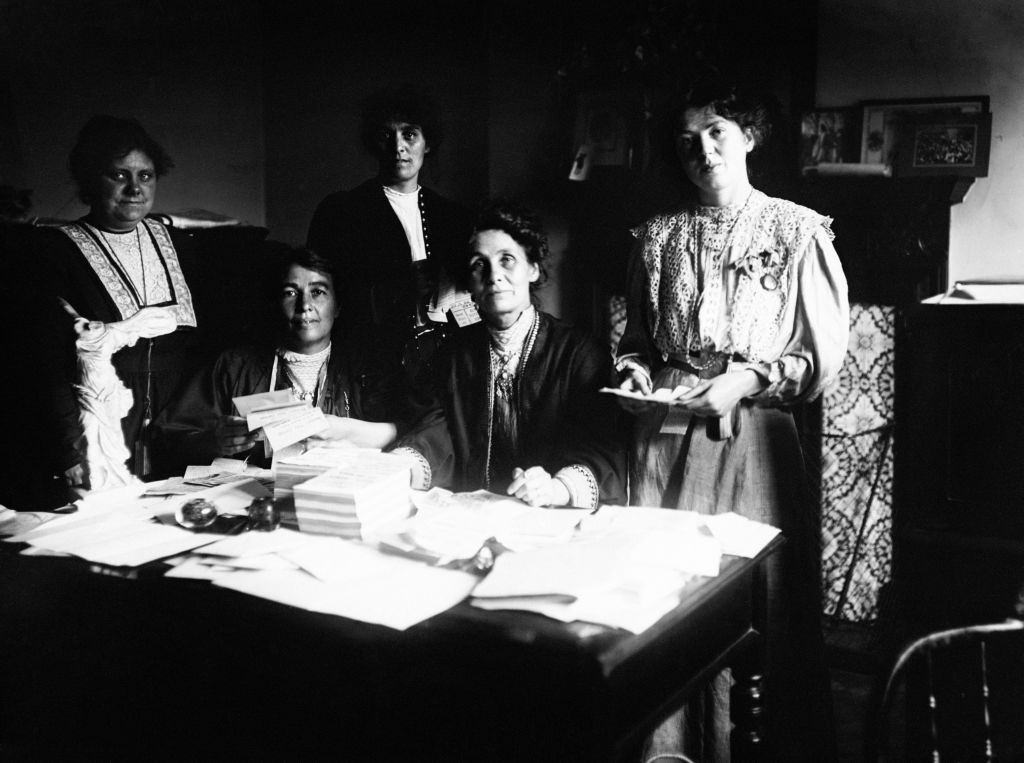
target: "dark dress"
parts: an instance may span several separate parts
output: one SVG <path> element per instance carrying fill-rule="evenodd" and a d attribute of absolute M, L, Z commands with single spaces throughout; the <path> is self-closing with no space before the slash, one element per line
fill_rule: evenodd
<path fill-rule="evenodd" d="M 219 455 L 214 429 L 219 418 L 234 413 L 232 398 L 269 391 L 275 348 L 271 345 L 234 348 L 221 353 L 213 362 L 196 374 L 167 407 L 154 425 L 154 446 L 161 456 L 179 472 L 190 464 L 207 464 Z M 325 414 L 377 422 L 395 422 L 400 435 L 405 434 L 413 421 L 428 422 L 427 412 L 437 408 L 432 400 L 419 397 L 410 390 L 399 368 L 387 365 L 360 349 L 360 345 L 334 340 L 323 389 L 316 403 Z M 287 389 L 290 384 L 280 362 L 274 389 Z M 262 447 L 258 446 L 253 452 L 236 454 L 239 459 L 251 456 L 250 463 L 262 464 Z"/>
<path fill-rule="evenodd" d="M 85 444 L 73 387 L 77 374 L 76 337 L 71 318 L 55 306 L 57 297 L 63 298 L 84 318 L 105 322 L 120 321 L 137 312 L 140 306 L 117 280 L 109 289 L 81 249 L 89 243 L 77 243 L 60 227 L 37 228 L 33 249 L 48 292 L 45 333 L 51 343 L 57 371 L 51 380 L 53 405 L 57 415 L 55 438 L 56 467 L 61 473 L 72 466 L 85 463 Z M 139 477 L 133 445 L 150 434 L 142 429 L 147 385 L 150 393 L 152 417 L 156 417 L 184 380 L 190 376 L 204 359 L 189 284 L 200 280 L 199 267 L 192 238 L 151 219 L 141 224 L 152 240 L 164 263 L 172 299 L 160 305 L 171 307 L 178 315 L 179 328 L 170 334 L 152 339 L 140 339 L 134 346 L 121 349 L 112 358 L 113 365 L 123 383 L 133 393 L 134 405 L 122 421 L 122 428 L 131 457 L 128 463 L 129 469 Z M 87 232 L 79 225 L 73 225 L 78 241 L 87 242 Z M 94 256 L 106 257 L 104 250 L 98 245 L 91 249 Z M 158 465 L 149 476 L 159 476 L 162 471 Z"/>
<path fill-rule="evenodd" d="M 538 310 L 539 322 L 536 339 L 518 374 L 521 468 L 539 465 L 553 475 L 561 468 L 575 464 L 586 466 L 597 480 L 600 503 L 622 505 L 625 500 L 625 451 L 620 436 L 618 407 L 612 396 L 599 394 L 597 390 L 612 383 L 613 374 L 610 356 L 591 337 Z M 431 467 L 434 484 L 465 492 L 485 488 L 502 493 L 510 482 L 511 474 L 488 474 L 491 389 L 489 335 L 482 322 L 460 331 L 444 350 L 439 361 L 439 391 L 445 419 L 436 426 L 447 429 L 447 436 L 439 437 L 435 426 L 401 439 L 398 446 L 411 447 L 426 457 Z"/>
<path fill-rule="evenodd" d="M 413 320 L 418 304 L 436 285 L 440 270 L 453 273 L 451 266 L 462 254 L 471 232 L 471 215 L 467 209 L 425 187 L 420 188 L 419 205 L 423 220 L 427 259 L 413 264 L 409 243 L 401 223 L 384 194 L 381 182 L 376 177 L 348 191 L 340 191 L 327 196 L 317 207 L 308 232 L 307 246 L 336 263 L 340 290 L 351 327 L 372 326 L 386 346 L 397 353 L 418 354 L 407 346 L 413 339 Z M 424 356 L 429 357 L 428 347 L 423 349 Z"/>

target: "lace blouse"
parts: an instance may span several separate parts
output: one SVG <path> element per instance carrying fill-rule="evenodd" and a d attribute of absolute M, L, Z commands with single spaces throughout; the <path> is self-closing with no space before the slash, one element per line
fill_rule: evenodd
<path fill-rule="evenodd" d="M 639 242 L 631 267 L 628 322 L 620 348 L 620 360 L 631 356 L 651 370 L 671 356 L 686 356 L 690 352 L 711 351 L 733 356 L 729 368 L 752 368 L 769 384 L 756 398 L 764 404 L 779 404 L 817 395 L 838 373 L 846 350 L 848 331 L 847 284 L 832 242 L 830 219 L 804 207 L 754 191 L 743 204 L 721 207 L 691 207 L 674 214 L 657 216 L 632 232 Z"/>

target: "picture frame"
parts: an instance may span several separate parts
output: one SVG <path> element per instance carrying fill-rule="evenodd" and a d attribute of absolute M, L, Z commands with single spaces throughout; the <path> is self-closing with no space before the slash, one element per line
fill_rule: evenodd
<path fill-rule="evenodd" d="M 862 103 L 862 117 L 860 162 L 866 164 L 878 164 L 892 166 L 895 162 L 901 135 L 908 123 L 922 120 L 930 120 L 937 124 L 949 119 L 957 119 L 969 114 L 983 114 L 989 112 L 989 97 L 979 95 L 944 98 L 930 98 L 866 101 Z"/>
<path fill-rule="evenodd" d="M 628 92 L 611 89 L 584 92 L 579 95 L 575 133 L 577 149 L 576 166 L 580 166 L 580 151 L 586 151 L 586 161 L 589 166 L 608 166 L 629 167 L 631 163 L 632 133 L 635 109 L 634 98 Z"/>
<path fill-rule="evenodd" d="M 987 177 L 991 137 L 991 113 L 985 112 L 938 119 L 930 117 L 918 117 L 908 122 L 897 153 L 897 175 L 901 177 L 944 176 Z"/>
<path fill-rule="evenodd" d="M 801 117 L 800 136 L 799 168 L 804 175 L 816 170 L 819 165 L 839 164 L 857 161 L 857 138 L 859 134 L 856 110 L 848 107 L 815 109 L 803 112 Z"/>

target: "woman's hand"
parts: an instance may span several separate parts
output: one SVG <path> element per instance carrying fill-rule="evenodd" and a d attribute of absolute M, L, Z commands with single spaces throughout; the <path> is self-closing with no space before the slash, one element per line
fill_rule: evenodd
<path fill-rule="evenodd" d="M 215 434 L 217 445 L 217 452 L 222 456 L 230 456 L 247 451 L 254 447 L 256 442 L 256 432 L 248 432 L 248 426 L 245 418 L 237 416 L 224 416 L 219 419 L 215 428 Z"/>
<path fill-rule="evenodd" d="M 330 440 L 345 441 L 360 447 L 383 448 L 391 444 L 397 435 L 397 428 L 395 424 L 390 422 L 371 422 L 352 418 L 326 414 L 325 418 L 329 428 L 308 439 L 313 440 Z"/>
<path fill-rule="evenodd" d="M 539 466 L 534 466 L 524 470 L 518 467 L 513 470 L 513 480 L 507 489 L 507 493 L 533 506 L 564 506 L 569 504 L 571 497 L 565 484 L 551 476 L 546 470 Z"/>
<path fill-rule="evenodd" d="M 80 498 L 82 494 L 90 489 L 90 483 L 87 465 L 83 463 L 79 463 L 72 466 L 65 470 L 63 476 L 68 489 L 68 493 L 72 500 Z"/>
<path fill-rule="evenodd" d="M 651 380 L 648 375 L 636 368 L 627 366 L 620 373 L 620 380 L 619 389 L 642 394 L 650 394 L 652 391 L 652 385 Z"/>
<path fill-rule="evenodd" d="M 177 326 L 177 320 L 171 309 L 167 307 L 148 306 L 141 309 L 134 315 L 124 320 L 109 324 L 110 326 L 144 338 L 152 338 L 168 334 L 174 331 Z"/>
<path fill-rule="evenodd" d="M 618 388 L 625 391 L 648 395 L 652 392 L 652 384 L 649 376 L 638 369 L 633 367 L 626 367 L 620 373 L 620 383 Z M 617 397 L 618 402 L 621 408 L 632 415 L 640 415 L 650 411 L 650 404 L 623 397 Z"/>
<path fill-rule="evenodd" d="M 725 373 L 711 379 L 703 380 L 692 388 L 676 396 L 674 400 L 696 415 L 712 417 L 720 417 L 729 413 L 741 399 L 759 393 L 765 386 L 761 377 L 753 370 L 745 369 Z"/>

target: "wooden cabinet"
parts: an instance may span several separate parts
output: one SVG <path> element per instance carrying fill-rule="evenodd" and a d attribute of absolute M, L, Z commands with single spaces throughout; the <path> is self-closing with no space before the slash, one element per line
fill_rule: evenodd
<path fill-rule="evenodd" d="M 1024 311 L 1024 305 L 919 305 L 905 308 L 897 324 L 896 349 L 894 572 L 906 613 L 913 621 L 936 626 L 1011 616 L 1024 573 Z"/>

